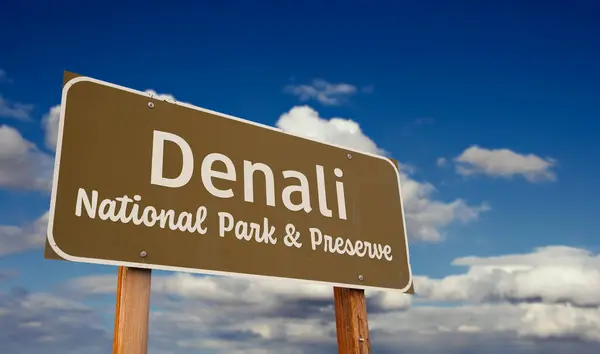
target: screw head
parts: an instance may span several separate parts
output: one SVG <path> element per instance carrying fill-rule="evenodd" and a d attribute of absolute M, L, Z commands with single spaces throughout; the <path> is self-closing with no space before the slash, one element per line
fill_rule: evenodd
<path fill-rule="evenodd" d="M 364 342 L 364 338 L 360 337 L 359 340 L 359 342 Z"/>
<path fill-rule="evenodd" d="M 140 253 L 140 257 L 141 257 L 143 258 L 147 256 L 147 252 L 145 251 L 141 251 Z"/>
<path fill-rule="evenodd" d="M 347 157 L 348 159 L 352 159 L 352 155 L 349 153 L 348 152 Z"/>
<path fill-rule="evenodd" d="M 359 275 L 358 278 L 361 282 L 362 281 L 364 280 L 364 276 L 363 275 Z"/>
<path fill-rule="evenodd" d="M 148 102 L 148 106 L 150 109 L 154 108 L 154 103 L 152 102 Z"/>

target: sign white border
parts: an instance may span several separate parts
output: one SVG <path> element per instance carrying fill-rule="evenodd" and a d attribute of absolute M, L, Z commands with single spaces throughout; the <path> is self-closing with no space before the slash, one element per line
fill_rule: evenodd
<path fill-rule="evenodd" d="M 384 160 L 388 162 L 396 173 L 398 181 L 399 198 L 402 214 L 404 215 L 402 196 L 398 169 L 390 159 L 381 156 L 360 151 L 334 144 L 314 140 L 286 132 L 277 128 L 202 108 L 188 104 L 169 100 L 163 100 L 148 93 L 132 89 L 84 76 L 80 76 L 70 80 L 63 86 L 55 159 L 49 215 L 47 234 L 48 241 L 53 250 L 61 257 L 68 261 L 86 263 L 152 269 L 167 271 L 194 273 L 222 276 L 233 276 L 260 279 L 270 278 L 275 279 L 281 279 L 348 288 L 354 288 L 368 290 L 380 290 L 405 292 L 412 286 L 413 280 L 406 231 L 406 220 L 403 216 L 404 238 L 409 275 L 408 285 L 402 289 L 366 286 L 358 284 L 346 284 L 312 280 L 243 273 L 239 273 L 160 265 L 145 263 L 118 261 L 73 256 L 66 253 L 59 248 L 54 239 L 53 230 L 60 164 L 65 113 L 67 105 L 68 91 L 76 84 L 82 82 L 89 82 L 105 86 L 157 100 L 161 100 L 187 108 L 267 129 L 283 134 L 289 135 L 316 143 L 330 146 Z"/>

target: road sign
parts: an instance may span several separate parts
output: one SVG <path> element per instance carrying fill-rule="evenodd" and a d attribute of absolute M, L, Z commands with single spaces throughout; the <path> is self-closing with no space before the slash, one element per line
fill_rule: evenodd
<path fill-rule="evenodd" d="M 75 77 L 64 84 L 48 231 L 48 243 L 58 256 L 69 261 L 224 275 L 232 274 L 306 280 L 344 287 L 409 290 L 412 282 L 398 171 L 396 166 L 387 158 L 302 138 L 267 126 L 182 103 L 166 101 L 149 94 L 87 77 Z"/>

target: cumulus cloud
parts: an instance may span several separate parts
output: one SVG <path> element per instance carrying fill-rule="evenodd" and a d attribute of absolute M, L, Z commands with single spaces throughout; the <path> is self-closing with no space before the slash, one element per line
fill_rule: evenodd
<path fill-rule="evenodd" d="M 252 279 L 232 277 L 200 276 L 183 273 L 177 273 L 170 275 L 156 275 L 152 281 L 152 300 L 157 309 L 151 313 L 151 336 L 159 349 L 181 352 L 188 351 L 214 350 L 219 353 L 280 353 L 303 353 L 312 348 L 317 352 L 324 352 L 335 348 L 335 331 L 332 287 L 328 286 L 282 280 Z M 106 295 L 115 293 L 116 276 L 114 274 L 75 278 L 63 288 L 70 294 Z M 367 293 L 368 307 L 373 314 L 391 310 L 403 310 L 409 307 L 411 302 L 410 295 L 372 291 Z"/>
<path fill-rule="evenodd" d="M 10 101 L 6 99 L 0 94 L 0 117 L 10 118 L 25 121 L 31 120 L 31 113 L 34 107 L 33 105 Z M 1 75 L 0 79 L 2 79 Z"/>
<path fill-rule="evenodd" d="M 176 101 L 175 97 L 173 95 L 169 94 L 160 94 L 156 92 L 157 91 L 150 89 L 148 89 L 143 92 L 150 94 L 153 97 L 157 98 L 161 100 L 174 101 Z"/>
<path fill-rule="evenodd" d="M 102 325 L 101 317 L 90 308 L 79 303 L 64 299 L 45 293 L 30 293 L 22 289 L 15 289 L 9 292 L 0 292 L 0 345 L 2 352 L 24 354 L 45 353 L 49 354 L 70 353 L 86 353 L 95 354 L 105 353 L 110 350 L 111 334 Z"/>
<path fill-rule="evenodd" d="M 224 306 L 248 306 L 250 311 L 258 310 L 262 311 L 271 310 L 275 312 L 299 299 L 317 304 L 329 303 L 333 297 L 332 287 L 325 285 L 277 279 L 253 279 L 234 277 L 208 276 L 201 276 L 184 273 L 176 273 L 168 276 L 154 276 L 152 282 L 152 290 L 155 295 L 175 296 L 185 299 L 210 303 L 214 306 L 220 304 Z M 73 279 L 67 284 L 67 288 L 75 292 L 87 295 L 109 294 L 116 292 L 116 274 L 81 277 Z M 376 310 L 397 310 L 408 308 L 411 303 L 411 298 L 408 294 L 389 292 L 370 291 L 366 293 L 370 305 Z"/>
<path fill-rule="evenodd" d="M 528 254 L 512 254 L 493 257 L 460 257 L 452 264 L 469 267 L 464 273 L 435 279 L 419 276 L 415 277 L 416 298 L 403 293 L 366 291 L 370 331 L 374 351 L 388 353 L 417 350 L 424 353 L 455 353 L 480 352 L 483 345 L 493 353 L 544 353 L 587 352 L 600 344 L 600 311 L 598 291 L 600 286 L 592 273 L 598 270 L 598 255 L 585 250 L 561 246 L 541 247 Z M 175 352 L 210 350 L 219 353 L 245 352 L 270 353 L 335 352 L 335 329 L 332 287 L 279 280 L 248 280 L 244 278 L 201 276 L 178 273 L 170 275 L 158 275 L 153 278 L 152 299 L 156 309 L 151 314 L 151 327 L 156 349 Z M 90 294 L 115 294 L 116 275 L 75 278 L 65 288 L 69 293 Z M 553 273 L 562 268 L 570 275 Z M 459 301 L 453 305 L 443 305 L 448 301 Z M 586 279 L 579 274 L 589 274 Z"/>
<path fill-rule="evenodd" d="M 440 241 L 443 237 L 440 229 L 455 221 L 468 222 L 476 220 L 482 212 L 488 211 L 490 207 L 486 204 L 473 206 L 460 199 L 449 202 L 434 200 L 435 187 L 429 183 L 419 182 L 411 178 L 412 171 L 408 166 L 402 165 L 400 176 L 408 230 L 410 239 L 432 242 Z M 326 119 L 319 116 L 318 112 L 308 106 L 297 106 L 282 115 L 276 123 L 276 127 L 293 134 L 319 141 L 332 143 L 358 150 L 383 155 L 387 153 L 376 145 L 374 141 L 364 134 L 358 123 L 349 119 L 339 118 Z"/>
<path fill-rule="evenodd" d="M 371 153 L 383 155 L 385 151 L 378 147 L 375 142 L 365 135 L 358 123 L 349 119 L 335 117 L 330 119 L 325 119 L 320 117 L 318 112 L 305 104 L 304 106 L 295 106 L 287 112 L 281 115 L 276 123 L 277 127 L 287 132 L 314 140 L 340 145 Z"/>
<path fill-rule="evenodd" d="M 518 333 L 523 336 L 541 338 L 545 339 L 550 338 L 575 338 L 589 341 L 600 342 L 600 308 L 578 308 L 569 304 L 561 305 L 532 304 L 524 306 L 520 306 L 525 308 L 525 314 L 521 317 L 522 321 L 521 325 L 518 329 Z"/>
<path fill-rule="evenodd" d="M 436 354 L 446 353 L 457 354 L 486 352 L 495 354 L 514 353 L 532 354 L 595 353 L 598 347 L 597 310 L 578 308 L 563 304 L 486 304 L 452 307 L 423 306 L 375 313 L 369 305 L 369 323 L 373 352 L 384 353 L 414 352 Z M 330 353 L 336 351 L 334 312 L 331 297 L 326 301 L 314 301 L 301 295 L 292 300 L 267 297 L 264 302 L 277 301 L 269 306 L 253 306 L 243 301 L 243 294 L 238 295 L 239 302 L 222 301 L 212 302 L 196 296 L 183 297 L 153 293 L 150 321 L 150 353 L 246 353 Z M 0 293 L 0 343 L 9 353 L 104 353 L 110 350 L 112 312 L 96 310 L 67 298 L 43 293 L 30 293 L 18 289 L 8 293 Z M 233 298 L 234 289 L 222 289 L 221 293 Z M 114 300 L 114 291 L 106 298 Z"/>
<path fill-rule="evenodd" d="M 42 118 L 42 125 L 45 132 L 45 144 L 48 149 L 55 151 L 57 142 L 59 121 L 60 117 L 61 106 L 60 104 L 52 107 L 50 109 Z"/>
<path fill-rule="evenodd" d="M 32 143 L 27 140 L 15 129 L 5 125 L 0 125 L 0 188 L 26 189 L 31 190 L 49 191 L 51 186 L 51 178 L 54 162 L 52 157 L 42 152 Z"/>
<path fill-rule="evenodd" d="M 425 277 L 419 277 L 415 279 L 416 292 L 423 298 L 436 301 L 495 301 L 565 303 L 580 306 L 600 306 L 600 256 L 583 249 L 561 246 L 549 246 L 539 248 L 528 254 L 518 254 L 493 257 L 465 257 L 454 260 L 452 265 L 469 267 L 467 271 L 463 274 L 449 276 L 442 279 L 432 279 Z"/>
<path fill-rule="evenodd" d="M 400 348 L 417 349 L 421 352 L 444 353 L 472 353 L 481 352 L 484 347 L 486 352 L 499 353 L 512 353 L 527 352 L 542 353 L 589 352 L 598 346 L 600 330 L 597 324 L 600 319 L 599 309 L 583 309 L 564 304 L 524 304 L 514 305 L 503 303 L 498 304 L 464 305 L 453 307 L 422 306 L 412 308 L 408 311 L 383 313 L 373 317 L 370 326 L 374 343 L 377 338 L 391 352 Z"/>
<path fill-rule="evenodd" d="M 552 158 L 542 158 L 533 154 L 520 154 L 507 149 L 487 149 L 474 145 L 464 150 L 459 156 L 454 159 L 457 165 L 455 170 L 462 175 L 470 175 L 481 174 L 493 177 L 497 177 L 508 178 L 520 175 L 530 182 L 549 181 L 553 181 L 557 178 L 554 169 L 556 165 L 556 160 Z"/>
<path fill-rule="evenodd" d="M 461 199 L 456 199 L 450 202 L 445 202 L 432 199 L 435 189 L 431 184 L 417 181 L 410 178 L 408 174 L 401 173 L 401 180 L 402 192 L 405 205 L 404 211 L 407 222 L 408 235 L 411 239 L 429 242 L 439 242 L 444 238 L 441 229 L 456 221 L 467 223 L 478 219 L 481 213 L 491 210 L 490 206 L 486 203 L 474 206 Z"/>
<path fill-rule="evenodd" d="M 297 85 L 288 85 L 284 87 L 284 92 L 297 96 L 302 101 L 315 100 L 324 105 L 340 105 L 347 101 L 348 97 L 357 93 L 357 87 L 346 83 L 333 84 L 321 79 L 315 79 L 311 84 Z M 366 92 L 370 92 L 372 89 L 367 88 Z"/>
<path fill-rule="evenodd" d="M 383 313 L 369 314 L 369 325 L 373 352 L 384 353 L 418 352 L 423 353 L 480 353 L 484 347 L 486 353 L 594 353 L 593 348 L 597 348 L 597 310 L 590 311 L 582 318 L 591 319 L 587 322 L 579 320 L 576 325 L 560 326 L 567 321 L 562 316 L 582 319 L 581 309 L 569 308 L 565 305 L 522 304 L 518 306 L 502 304 L 498 305 L 464 306 L 448 308 L 436 307 L 415 307 L 405 311 L 390 311 Z M 150 315 L 153 335 L 161 349 L 178 353 L 210 350 L 219 353 L 325 353 L 336 351 L 335 326 L 333 310 L 329 307 L 320 312 L 312 311 L 301 317 L 269 316 L 236 312 L 226 312 L 220 316 L 214 316 L 220 309 L 208 308 L 203 304 L 187 302 L 185 309 L 179 308 L 174 304 Z M 528 320 L 539 309 L 544 322 L 532 322 Z M 559 339 L 564 341 L 550 341 L 546 339 Z"/>
<path fill-rule="evenodd" d="M 46 232 L 48 220 L 48 213 L 46 212 L 36 220 L 28 224 L 20 226 L 10 225 L 0 225 L 0 257 L 16 253 L 35 248 L 41 247 L 45 244 Z"/>

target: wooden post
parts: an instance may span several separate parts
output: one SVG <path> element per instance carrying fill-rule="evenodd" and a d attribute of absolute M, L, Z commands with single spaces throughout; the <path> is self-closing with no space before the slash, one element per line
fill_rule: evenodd
<path fill-rule="evenodd" d="M 148 330 L 151 282 L 151 270 L 146 269 L 123 267 L 119 267 L 116 305 L 115 326 L 114 331 L 113 354 L 147 354 L 148 346 Z"/>
<path fill-rule="evenodd" d="M 334 287 L 334 297 L 336 324 L 337 333 L 338 351 L 339 354 L 371 354 L 371 348 L 368 325 L 366 305 L 365 290 Z"/>

